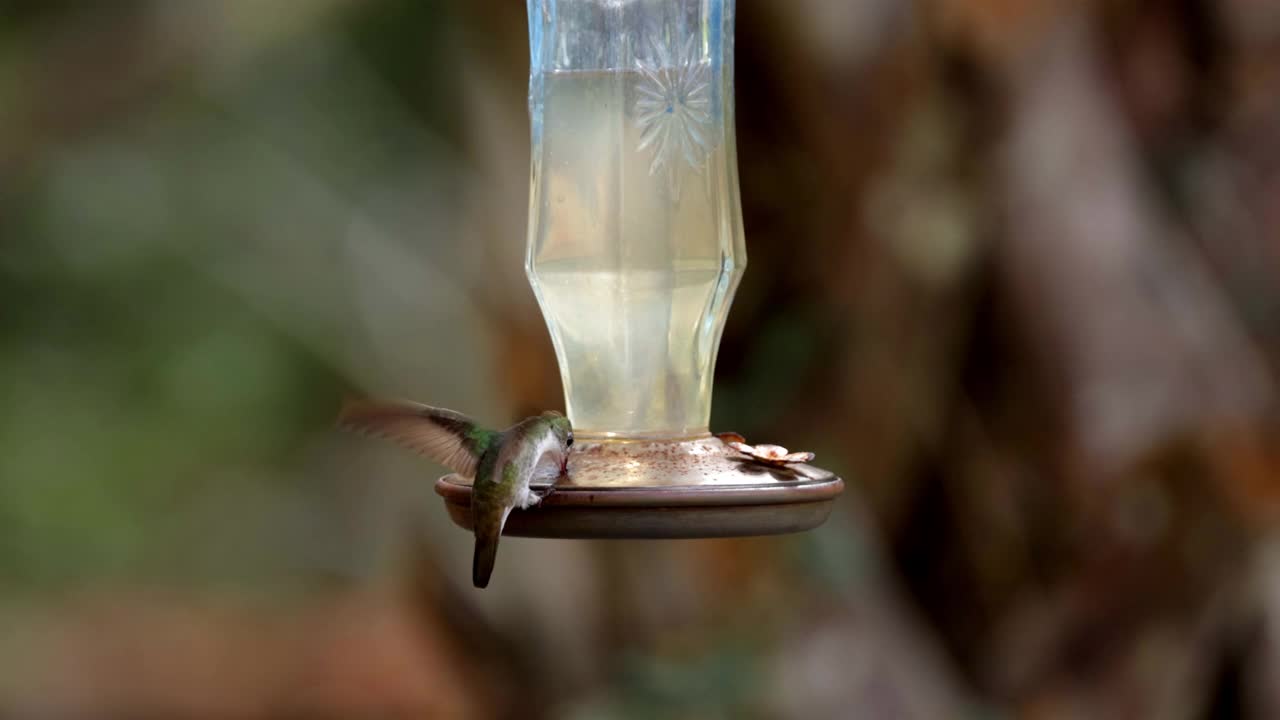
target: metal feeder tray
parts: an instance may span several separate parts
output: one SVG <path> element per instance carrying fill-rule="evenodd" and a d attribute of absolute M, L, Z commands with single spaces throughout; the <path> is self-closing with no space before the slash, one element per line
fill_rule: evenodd
<path fill-rule="evenodd" d="M 806 464 L 772 465 L 742 455 L 712 435 L 680 441 L 578 441 L 571 453 L 566 474 L 557 479 L 550 494 L 538 505 L 525 510 L 515 509 L 509 517 L 503 534 L 512 536 L 558 538 L 671 539 L 767 535 L 797 532 L 815 528 L 827 519 L 836 497 L 843 491 L 843 481 L 832 473 Z M 471 479 L 450 474 L 438 480 L 435 486 L 454 524 L 471 531 Z"/>

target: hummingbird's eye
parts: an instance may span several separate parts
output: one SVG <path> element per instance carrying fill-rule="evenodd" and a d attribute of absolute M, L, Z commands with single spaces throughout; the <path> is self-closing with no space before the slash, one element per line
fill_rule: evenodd
<path fill-rule="evenodd" d="M 574 436 L 570 433 L 567 438 L 566 445 L 567 447 L 571 447 L 574 443 Z"/>

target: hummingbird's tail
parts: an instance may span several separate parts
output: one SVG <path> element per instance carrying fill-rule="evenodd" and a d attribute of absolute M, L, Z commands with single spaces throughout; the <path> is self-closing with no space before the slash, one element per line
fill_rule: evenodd
<path fill-rule="evenodd" d="M 474 586 L 483 589 L 487 586 L 495 564 L 498 545 L 509 509 L 499 514 L 495 514 L 490 517 L 474 517 L 476 542 L 474 552 L 472 573 Z"/>

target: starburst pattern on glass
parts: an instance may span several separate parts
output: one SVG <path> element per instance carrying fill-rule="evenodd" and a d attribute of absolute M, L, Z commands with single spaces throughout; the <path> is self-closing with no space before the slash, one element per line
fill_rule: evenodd
<path fill-rule="evenodd" d="M 636 60 L 642 79 L 636 86 L 635 116 L 637 127 L 641 130 L 639 152 L 654 147 L 654 153 L 649 168 L 651 176 L 665 170 L 672 195 L 678 197 L 680 177 L 677 166 L 682 158 L 696 173 L 700 171 L 708 155 L 715 146 L 711 110 L 710 67 L 697 53 L 696 37 L 690 36 L 683 47 L 677 48 L 674 58 L 666 45 L 654 44 L 652 61 Z"/>

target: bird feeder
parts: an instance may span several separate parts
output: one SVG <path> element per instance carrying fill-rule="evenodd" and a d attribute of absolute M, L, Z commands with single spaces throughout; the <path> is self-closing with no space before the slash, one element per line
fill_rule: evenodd
<path fill-rule="evenodd" d="M 531 59 L 529 102 L 532 131 L 532 167 L 526 271 L 551 332 L 576 441 L 565 474 L 539 506 L 512 513 L 505 534 L 546 537 L 703 537 L 769 534 L 806 530 L 823 523 L 844 483 L 837 477 L 769 446 L 751 448 L 738 437 L 711 435 L 709 428 L 714 364 L 727 313 L 747 260 L 742 227 L 734 134 L 733 63 L 734 0 L 528 0 Z M 455 523 L 470 529 L 470 480 L 451 474 L 436 485 Z"/>

